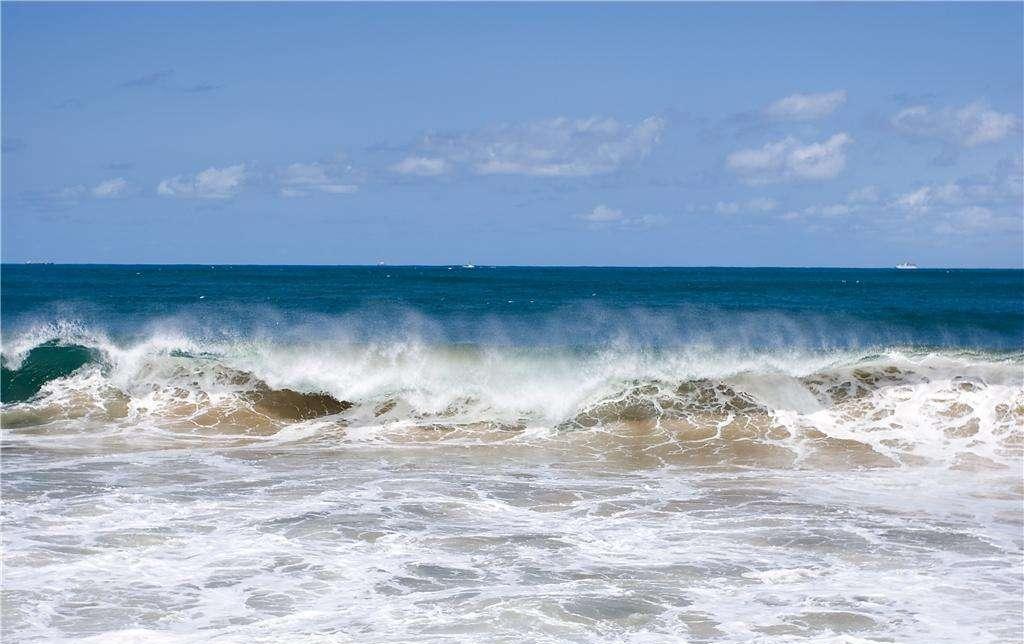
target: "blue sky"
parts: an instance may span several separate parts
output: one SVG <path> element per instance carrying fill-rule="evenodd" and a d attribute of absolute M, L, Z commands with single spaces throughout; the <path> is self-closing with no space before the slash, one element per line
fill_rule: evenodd
<path fill-rule="evenodd" d="M 263 263 L 473 263 L 488 264 L 886 266 L 907 258 L 927 266 L 1022 266 L 1022 4 L 376 4 L 2 4 L 3 261 Z"/>

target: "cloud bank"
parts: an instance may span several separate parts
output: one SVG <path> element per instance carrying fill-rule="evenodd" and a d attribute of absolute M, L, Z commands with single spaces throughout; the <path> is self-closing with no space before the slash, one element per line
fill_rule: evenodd
<path fill-rule="evenodd" d="M 477 175 L 517 175 L 539 177 L 587 177 L 611 173 L 648 155 L 659 141 L 667 123 L 662 117 L 651 116 L 631 126 L 610 118 L 568 119 L 563 117 L 502 126 L 459 134 L 432 134 L 425 137 L 415 146 L 417 154 L 402 160 L 391 169 L 395 172 L 433 176 L 445 173 L 452 167 L 462 167 Z"/>

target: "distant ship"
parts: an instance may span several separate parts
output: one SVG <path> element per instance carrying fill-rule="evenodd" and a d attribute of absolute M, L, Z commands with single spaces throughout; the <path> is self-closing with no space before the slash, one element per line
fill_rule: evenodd
<path fill-rule="evenodd" d="M 905 261 L 900 263 L 895 266 L 896 269 L 905 270 L 911 270 L 918 269 L 918 266 L 914 263 L 907 261 Z"/>
<path fill-rule="evenodd" d="M 471 263 L 468 263 L 462 266 L 464 268 L 471 269 L 475 268 L 475 265 Z"/>

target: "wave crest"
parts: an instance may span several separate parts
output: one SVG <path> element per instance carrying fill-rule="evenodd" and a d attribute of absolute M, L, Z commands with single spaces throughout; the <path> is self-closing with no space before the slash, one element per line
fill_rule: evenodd
<path fill-rule="evenodd" d="M 97 334 L 75 333 L 54 338 L 38 333 L 35 347 L 20 338 L 4 356 L 4 425 L 16 429 L 80 421 L 77 426 L 156 427 L 180 435 L 274 436 L 293 424 L 324 420 L 344 435 L 408 440 L 458 440 L 509 439 L 509 434 L 563 440 L 567 435 L 589 434 L 611 453 L 627 445 L 668 458 L 677 453 L 760 463 L 779 452 L 790 463 L 809 462 L 808 450 L 820 454 L 824 448 L 844 453 L 845 462 L 863 465 L 978 462 L 999 465 L 1020 459 L 1024 421 L 1023 357 L 1018 353 L 989 354 L 896 348 L 866 352 L 733 351 L 697 346 L 658 350 L 619 346 L 597 351 L 430 345 L 415 342 L 278 344 L 249 339 L 215 345 L 183 337 L 155 335 L 122 347 Z"/>

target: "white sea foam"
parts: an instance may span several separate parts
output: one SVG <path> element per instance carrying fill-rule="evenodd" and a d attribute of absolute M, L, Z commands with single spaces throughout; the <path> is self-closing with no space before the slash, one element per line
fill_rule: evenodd
<path fill-rule="evenodd" d="M 149 641 L 356 641 L 664 641 L 832 641 L 839 637 L 907 641 L 1010 641 L 1019 634 L 1020 497 L 988 498 L 985 493 L 1002 486 L 987 475 L 918 469 L 846 473 L 612 469 L 568 455 L 530 460 L 521 452 L 435 444 L 430 449 L 371 445 L 350 452 L 280 445 L 271 450 L 199 450 L 75 456 L 39 469 L 40 460 L 16 457 L 5 479 L 6 594 L 5 640 L 98 638 Z M 40 497 L 32 493 L 43 478 L 63 495 Z"/>
<path fill-rule="evenodd" d="M 962 466 L 964 457 L 999 465 L 1016 461 L 1020 454 L 1024 391 L 1021 356 L 883 349 L 868 352 L 787 350 L 758 351 L 691 346 L 656 349 L 619 345 L 593 351 L 547 348 L 431 345 L 413 341 L 361 344 L 338 342 L 283 344 L 254 339 L 212 344 L 175 333 L 156 333 L 124 346 L 72 325 L 59 325 L 14 339 L 4 364 L 18 367 L 32 347 L 48 341 L 92 347 L 103 359 L 69 376 L 46 382 L 34 400 L 8 407 L 8 412 L 46 408 L 76 419 L 123 409 L 124 423 L 190 422 L 205 427 L 246 424 L 231 413 L 252 407 L 245 393 L 258 386 L 326 394 L 353 407 L 339 420 L 353 439 L 421 425 L 539 427 L 608 427 L 625 422 L 653 421 L 652 434 L 678 432 L 682 426 L 713 426 L 719 439 L 736 417 L 765 429 L 778 425 L 789 435 L 772 441 L 804 459 L 814 436 L 859 443 L 892 462 L 907 462 L 909 457 Z M 766 436 L 747 433 L 741 439 L 767 441 Z"/>
<path fill-rule="evenodd" d="M 50 340 L 96 348 L 102 359 L 45 383 L 33 399 L 3 406 L 4 641 L 241 642 L 629 641 L 756 642 L 1019 642 L 1022 551 L 1021 428 L 1024 403 L 1020 356 L 886 349 L 853 352 L 721 350 L 697 345 L 652 350 L 623 344 L 596 351 L 437 345 L 419 341 L 274 343 L 254 338 L 212 342 L 162 331 L 128 344 L 65 326 L 4 344 L 5 367 L 28 364 L 30 348 Z M 258 396 L 286 390 L 324 393 L 353 405 L 327 414 L 293 391 L 276 402 Z M 310 417 L 287 416 L 297 404 L 310 407 Z"/>

